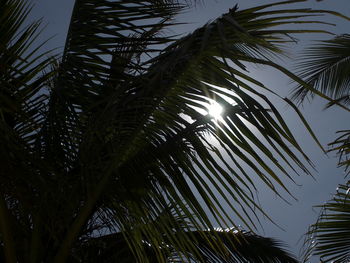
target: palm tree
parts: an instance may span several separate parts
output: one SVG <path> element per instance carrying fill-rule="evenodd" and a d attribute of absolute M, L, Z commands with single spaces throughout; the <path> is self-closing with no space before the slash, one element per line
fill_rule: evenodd
<path fill-rule="evenodd" d="M 304 100 L 308 95 L 313 96 L 316 94 L 328 99 L 329 102 L 327 107 L 337 105 L 349 111 L 348 107 L 350 102 L 350 35 L 345 34 L 336 37 L 330 40 L 323 41 L 317 45 L 307 49 L 299 66 L 300 72 L 300 76 L 313 88 L 309 89 L 305 86 L 296 88 L 294 95 L 294 99 Z M 310 226 L 309 230 L 306 237 L 304 256 L 304 261 L 307 261 L 311 255 L 316 255 L 320 256 L 322 262 L 349 262 L 350 256 L 350 213 L 349 192 L 350 186 L 349 181 L 338 186 L 336 193 L 333 198 L 321 206 L 321 212 L 316 223 Z M 347 174 L 350 163 L 349 157 L 350 149 L 350 129 L 337 132 L 340 134 L 338 138 L 329 144 L 330 148 L 329 152 L 337 152 L 339 156 L 339 161 L 338 165 L 344 169 Z"/>
<path fill-rule="evenodd" d="M 0 174 L 0 243 L 5 253 L 1 256 L 8 262 L 75 262 L 90 261 L 109 262 L 116 258 L 125 262 L 163 262 L 180 258 L 202 262 L 296 262 L 288 254 L 280 250 L 275 242 L 238 229 L 237 222 L 242 222 L 249 230 L 253 230 L 258 216 L 265 213 L 255 201 L 255 180 L 260 180 L 279 195 L 279 187 L 289 192 L 283 184 L 283 177 L 292 178 L 289 171 L 309 173 L 305 163 L 309 161 L 276 108 L 265 94 L 272 92 L 260 82 L 249 75 L 245 65 L 251 63 L 272 66 L 301 82 L 298 78 L 274 62 L 272 58 L 283 54 L 282 45 L 291 41 L 290 34 L 313 31 L 285 29 L 277 26 L 294 23 L 318 23 L 307 19 L 319 12 L 306 9 L 282 8 L 276 11 L 275 7 L 300 1 L 288 1 L 241 10 L 236 7 L 212 22 L 185 36 L 168 36 L 166 30 L 175 25 L 175 16 L 190 7 L 190 3 L 173 0 L 76 0 L 63 53 L 57 55 L 39 54 L 40 46 L 35 46 L 39 23 L 25 26 L 29 6 L 23 0 L 1 0 L 0 88 L 1 169 Z M 221 119 L 216 121 L 208 114 L 202 114 L 213 99 L 225 107 Z M 224 232 L 214 229 L 218 224 L 222 229 L 234 228 Z M 230 211 L 223 207 L 222 199 L 228 204 Z M 208 210 L 215 222 L 209 219 Z M 253 248 L 255 253 L 246 253 Z"/>

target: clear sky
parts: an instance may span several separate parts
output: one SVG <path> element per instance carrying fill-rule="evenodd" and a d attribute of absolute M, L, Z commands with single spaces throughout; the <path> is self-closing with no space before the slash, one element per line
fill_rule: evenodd
<path fill-rule="evenodd" d="M 277 238 L 286 243 L 294 254 L 298 255 L 302 240 L 298 243 L 298 241 L 307 230 L 308 225 L 314 222 L 318 214 L 318 210 L 311 208 L 315 205 L 321 204 L 332 197 L 338 183 L 345 183 L 343 169 L 337 169 L 337 158 L 332 154 L 325 156 L 309 136 L 291 109 L 276 101 L 283 114 L 294 132 L 295 136 L 316 166 L 317 171 L 313 172 L 315 180 L 310 177 L 302 176 L 296 179 L 298 185 L 285 181 L 298 201 L 292 199 L 285 195 L 291 205 L 281 200 L 272 193 L 261 188 L 259 195 L 261 204 L 271 216 L 276 223 L 286 231 L 283 231 L 266 220 L 262 219 L 264 230 L 260 230 L 260 234 Z M 43 17 L 44 24 L 48 24 L 41 39 L 54 36 L 47 49 L 59 47 L 63 47 L 65 38 L 69 23 L 69 19 L 74 1 L 70 0 L 34 0 L 35 5 L 32 15 L 32 19 Z M 302 109 L 303 113 L 324 146 L 336 138 L 335 131 L 343 129 L 349 129 L 346 112 L 335 108 L 327 111 L 322 111 L 325 103 L 319 99 L 315 99 L 311 104 L 305 103 Z M 276 2 L 271 0 L 203 0 L 204 4 L 196 6 L 192 12 L 182 15 L 181 19 L 192 23 L 177 29 L 183 32 L 190 31 L 227 11 L 236 4 L 241 8 L 251 7 L 255 5 Z M 252 68 L 251 72 L 252 76 L 257 78 L 279 94 L 287 97 L 293 86 L 288 80 L 275 71 L 261 68 Z M 307 6 L 319 9 L 329 9 L 338 11 L 350 17 L 350 0 L 325 0 L 321 2 L 311 0 L 301 6 Z M 349 22 L 338 19 L 327 17 L 327 21 L 335 22 L 337 26 L 329 29 L 338 33 L 345 33 L 350 26 Z M 293 60 L 286 60 L 284 63 L 292 70 Z M 294 57 L 292 51 L 290 56 Z"/>

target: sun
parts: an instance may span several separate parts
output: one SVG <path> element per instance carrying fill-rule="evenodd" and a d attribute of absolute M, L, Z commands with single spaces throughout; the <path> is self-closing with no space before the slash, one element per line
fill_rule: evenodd
<path fill-rule="evenodd" d="M 208 114 L 215 118 L 216 119 L 220 119 L 221 117 L 222 112 L 223 114 L 223 108 L 220 104 L 215 101 L 211 101 L 209 105 L 207 105 Z"/>

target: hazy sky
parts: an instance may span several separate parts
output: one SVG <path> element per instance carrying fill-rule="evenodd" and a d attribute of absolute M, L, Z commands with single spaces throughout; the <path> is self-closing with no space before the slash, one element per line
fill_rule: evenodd
<path fill-rule="evenodd" d="M 286 195 L 284 196 L 292 203 L 289 205 L 261 187 L 260 202 L 276 223 L 286 231 L 281 230 L 266 220 L 262 219 L 264 227 L 260 234 L 277 238 L 286 243 L 292 252 L 297 255 L 302 242 L 296 243 L 306 231 L 309 224 L 314 222 L 318 214 L 317 209 L 311 209 L 315 205 L 321 204 L 332 197 L 338 183 L 346 182 L 342 169 L 337 169 L 337 158 L 332 154 L 326 157 L 312 140 L 292 110 L 287 107 L 282 103 L 275 101 L 280 106 L 281 112 L 287 120 L 297 139 L 316 166 L 317 172 L 313 172 L 315 180 L 310 177 L 302 176 L 296 179 L 298 185 L 285 181 L 291 191 L 299 201 L 295 201 Z M 32 15 L 33 19 L 43 17 L 44 24 L 48 24 L 41 39 L 54 36 L 50 43 L 48 48 L 63 47 L 74 0 L 34 0 L 35 5 Z M 336 138 L 335 131 L 343 129 L 349 129 L 348 122 L 348 113 L 335 108 L 323 112 L 324 102 L 316 98 L 311 104 L 305 103 L 302 110 L 321 142 L 324 146 Z M 255 5 L 276 2 L 269 0 L 215 0 L 205 0 L 203 5 L 198 5 L 192 12 L 182 15 L 180 18 L 193 23 L 180 27 L 180 31 L 190 31 L 225 12 L 236 4 L 241 8 L 251 7 Z M 287 96 L 293 87 L 288 80 L 275 71 L 262 68 L 255 68 L 251 70 L 252 76 L 257 78 L 279 94 Z M 325 0 L 321 2 L 310 0 L 305 4 L 296 6 L 307 6 L 319 9 L 329 9 L 339 11 L 346 15 L 350 16 L 350 0 Z M 327 21 L 335 22 L 337 26 L 329 29 L 338 33 L 346 33 L 350 23 L 336 18 L 327 17 Z M 292 69 L 293 60 L 286 60 L 285 65 Z"/>

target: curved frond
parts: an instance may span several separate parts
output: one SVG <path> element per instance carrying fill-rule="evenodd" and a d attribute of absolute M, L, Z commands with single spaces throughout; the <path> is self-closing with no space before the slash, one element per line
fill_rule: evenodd
<path fill-rule="evenodd" d="M 66 244 L 72 242 L 95 205 L 101 202 L 113 216 L 114 223 L 121 229 L 129 234 L 130 243 L 134 245 L 140 242 L 139 236 L 146 236 L 160 243 L 161 237 L 156 231 L 143 227 L 142 222 L 156 217 L 169 204 L 178 207 L 176 213 L 185 215 L 196 228 L 213 228 L 205 211 L 206 207 L 219 225 L 227 227 L 235 224 L 232 214 L 228 213 L 216 193 L 220 195 L 229 206 L 234 215 L 248 227 L 254 227 L 257 220 L 257 213 L 264 213 L 254 199 L 254 178 L 242 168 L 244 164 L 249 166 L 255 177 L 259 178 L 273 191 L 280 195 L 278 188 L 286 189 L 280 174 L 293 179 L 281 163 L 282 161 L 292 170 L 295 164 L 304 172 L 309 172 L 298 156 L 306 157 L 281 116 L 266 96 L 256 90 L 255 84 L 263 91 L 269 91 L 263 84 L 249 76 L 244 63 L 252 63 L 275 66 L 269 57 L 282 53 L 279 45 L 291 41 L 286 35 L 297 31 L 273 28 L 287 21 L 291 23 L 296 19 L 308 18 L 307 9 L 283 10 L 278 13 L 266 11 L 261 8 L 238 11 L 234 8 L 218 19 L 169 45 L 157 56 L 138 63 L 144 68 L 132 73 L 134 66 L 118 75 L 114 72 L 89 86 L 96 90 L 95 105 L 81 110 L 78 115 L 84 116 L 86 123 L 79 145 L 79 171 L 93 194 L 89 195 L 80 214 L 67 235 Z M 202 115 L 197 109 L 206 110 L 205 104 L 211 99 L 218 101 L 225 109 L 222 122 L 214 123 L 209 115 Z M 117 54 L 113 57 L 125 66 L 115 64 L 120 68 L 137 63 L 132 52 L 129 57 Z M 131 50 L 138 52 L 149 44 L 135 44 Z M 191 242 L 184 236 L 179 245 L 190 247 Z M 212 136 L 222 148 L 214 147 L 207 135 Z M 300 16 L 284 17 L 279 14 L 294 12 Z M 108 89 L 109 85 L 113 85 L 109 97 L 103 90 Z M 129 229 L 130 224 L 141 226 L 139 230 Z M 84 79 L 75 83 L 81 85 L 89 76 L 83 74 Z M 195 193 L 199 194 L 205 205 L 200 203 Z M 291 151 L 290 145 L 294 146 L 298 153 Z M 110 78 L 119 80 L 109 84 Z M 82 93 L 79 99 L 88 98 Z M 145 260 L 141 253 L 137 258 Z M 134 43 L 134 37 L 127 43 Z M 161 226 L 169 231 L 166 224 Z M 198 219 L 192 217 L 193 212 Z"/>
<path fill-rule="evenodd" d="M 56 164 L 59 168 L 66 167 L 74 168 L 78 154 L 78 150 L 86 124 L 87 119 L 92 113 L 97 111 L 106 103 L 106 99 L 116 92 L 120 92 L 120 86 L 131 81 L 135 74 L 139 74 L 145 70 L 140 64 L 141 56 L 151 56 L 160 50 L 161 46 L 171 41 L 171 37 L 162 35 L 164 28 L 173 24 L 172 18 L 187 6 L 174 1 L 167 0 L 141 1 L 121 1 L 105 0 L 96 2 L 95 0 L 87 1 L 76 0 L 72 15 L 64 51 L 58 66 L 51 91 L 48 111 L 44 127 L 41 133 L 41 139 L 36 141 L 46 155 L 56 155 Z"/>
<path fill-rule="evenodd" d="M 307 247 L 304 256 L 306 262 L 311 255 L 319 255 L 322 262 L 340 262 L 344 263 L 349 261 L 350 255 L 350 241 L 349 237 L 350 229 L 350 200 L 349 198 L 350 186 L 348 182 L 347 184 L 338 186 L 337 191 L 332 200 L 329 201 L 322 206 L 322 211 L 316 223 L 311 226 L 307 235 L 306 243 Z"/>
<path fill-rule="evenodd" d="M 172 248 L 172 243 L 167 244 L 165 235 L 160 253 L 164 253 L 166 262 L 195 262 L 218 263 L 225 263 L 229 262 L 236 263 L 294 263 L 298 262 L 293 256 L 281 248 L 281 243 L 273 239 L 260 236 L 248 232 L 233 230 L 224 231 L 216 230 L 210 231 L 199 231 L 185 232 L 198 250 L 198 255 L 189 254 L 185 251 L 179 251 Z M 84 262 L 93 262 L 98 261 L 102 263 L 117 260 L 121 262 L 134 262 L 134 258 L 124 237 L 121 233 L 116 233 L 87 240 L 83 246 L 81 251 L 76 251 L 75 258 Z M 157 262 L 156 254 L 153 243 L 147 240 L 143 240 L 143 245 L 151 262 Z M 223 244 L 223 247 L 214 247 L 207 241 L 211 239 L 220 239 Z M 174 238 L 177 238 L 177 233 L 173 232 Z"/>
<path fill-rule="evenodd" d="M 195 232 L 194 235 L 203 236 L 204 233 L 208 239 L 213 238 L 219 238 L 224 244 L 222 250 L 214 248 L 207 244 L 206 239 L 201 238 L 197 238 L 196 244 L 200 250 L 204 262 L 212 263 L 241 262 L 258 262 L 263 263 L 272 262 L 276 263 L 280 262 L 291 263 L 297 263 L 298 261 L 290 254 L 281 248 L 281 243 L 271 238 L 262 237 L 248 232 L 233 230 L 226 231 L 215 231 L 215 235 L 212 231 L 206 231 L 202 233 Z M 208 238 L 208 237 L 212 235 L 214 236 Z"/>
<path fill-rule="evenodd" d="M 349 173 L 348 169 L 350 165 L 349 155 L 350 153 L 350 130 L 342 130 L 344 131 L 340 131 L 336 132 L 341 135 L 334 141 L 329 144 L 332 148 L 328 151 L 334 151 L 338 153 L 339 157 L 339 159 L 338 166 L 343 167 L 344 167 L 344 169 L 347 174 Z"/>
<path fill-rule="evenodd" d="M 323 23 L 314 20 L 314 15 L 323 12 L 306 9 L 282 8 L 278 10 L 269 9 L 301 1 L 286 1 L 244 10 L 233 8 L 227 13 L 184 37 L 168 36 L 165 30 L 175 24 L 173 17 L 187 7 L 176 0 L 76 0 L 64 52 L 61 59 L 51 62 L 53 70 L 45 73 L 49 59 L 37 63 L 27 46 L 37 26 L 28 26 L 17 39 L 13 34 L 27 14 L 22 1 L 5 1 L 10 8 L 1 14 L 8 23 L 0 32 L 8 37 L 8 43 L 0 47 L 2 78 L 0 98 L 2 140 L 6 140 L 0 158 L 11 173 L 1 176 L 1 191 L 11 219 L 2 220 L 2 235 L 7 236 L 6 225 L 10 220 L 14 230 L 13 243 L 7 239 L 6 257 L 14 262 L 13 247 L 18 251 L 17 256 L 32 262 L 46 261 L 63 263 L 99 232 L 121 233 L 132 255 L 140 262 L 150 262 L 154 258 L 162 262 L 170 255 L 163 251 L 177 252 L 200 259 L 203 251 L 211 261 L 214 253 L 228 251 L 230 258 L 233 253 L 227 242 L 234 237 L 214 231 L 214 226 L 231 227 L 241 222 L 250 230 L 254 229 L 264 211 L 256 202 L 256 180 L 260 180 L 278 195 L 288 190 L 283 183 L 285 179 L 293 180 L 292 172 L 309 174 L 309 160 L 300 147 L 281 115 L 271 102 L 270 95 L 277 95 L 248 73 L 247 64 L 271 66 L 290 76 L 295 76 L 273 61 L 274 57 L 283 55 L 283 45 L 292 41 L 291 34 L 325 31 L 313 30 L 285 29 L 283 25 Z M 215 120 L 208 114 L 206 106 L 212 99 L 221 104 L 225 110 L 220 120 Z M 245 236 L 251 245 L 263 241 L 274 249 L 275 242 L 249 235 Z M 253 258 L 269 262 L 294 261 L 283 253 L 275 258 Z M 152 256 L 145 246 L 144 239 L 154 247 Z M 44 87 L 50 91 L 42 94 Z"/>
<path fill-rule="evenodd" d="M 38 52 L 43 44 L 34 44 L 39 32 L 40 21 L 25 26 L 25 21 L 29 12 L 29 5 L 23 1 L 9 0 L 2 2 L 2 6 L 0 14 L 1 25 L 0 30 L 1 37 L 0 44 L 0 71 L 1 91 L 0 95 L 1 105 L 1 113 L 2 119 L 9 129 L 13 129 L 25 142 L 32 142 L 31 134 L 39 129 L 42 122 L 42 117 L 40 113 L 45 110 L 45 101 L 47 98 L 44 94 L 40 94 L 46 81 L 51 75 L 41 73 L 47 67 L 50 62 L 50 58 L 45 58 L 47 53 L 41 54 Z"/>
<path fill-rule="evenodd" d="M 212 224 L 205 210 L 208 209 L 218 224 L 227 227 L 235 225 L 236 219 L 253 229 L 258 219 L 258 213 L 265 213 L 255 201 L 255 177 L 265 183 L 271 190 L 280 195 L 279 189 L 287 190 L 283 182 L 282 176 L 294 180 L 287 169 L 309 173 L 302 159 L 308 161 L 280 114 L 263 91 L 270 91 L 263 84 L 249 76 L 245 64 L 250 63 L 274 66 L 280 69 L 271 59 L 282 53 L 281 44 L 290 42 L 289 34 L 311 31 L 282 29 L 277 26 L 295 22 L 316 23 L 307 19 L 315 15 L 307 9 L 285 9 L 278 12 L 266 10 L 270 5 L 240 11 L 234 8 L 211 23 L 178 40 L 170 42 L 167 47 L 149 59 L 143 59 L 155 45 L 166 43 L 169 39 L 160 35 L 161 31 L 168 24 L 167 9 L 172 15 L 174 4 L 168 3 L 161 5 L 162 9 L 158 12 L 158 5 L 145 1 L 130 5 L 128 1 L 104 1 L 97 7 L 85 1 L 77 1 L 63 59 L 51 99 L 52 118 L 48 118 L 53 132 L 59 131 L 56 137 L 51 133 L 41 139 L 45 148 L 52 137 L 58 146 L 53 148 L 55 154 L 62 147 L 64 167 L 68 167 L 69 177 L 78 178 L 86 188 L 86 197 L 76 219 L 69 227 L 55 262 L 62 261 L 68 254 L 69 248 L 79 235 L 89 216 L 103 206 L 110 216 L 111 226 L 127 233 L 130 245 L 140 261 L 147 260 L 140 243 L 140 235 L 160 244 L 162 237 L 153 227 L 145 226 L 142 222 L 152 220 L 165 210 L 169 203 L 176 208 L 175 214 L 185 216 L 189 221 L 188 227 L 212 229 Z M 225 108 L 222 122 L 213 122 L 211 116 L 199 113 L 207 110 L 205 104 L 214 99 Z M 181 241 L 173 240 L 179 250 L 190 250 L 192 241 L 183 235 Z M 156 14 L 141 24 L 137 24 L 141 10 L 147 14 L 150 10 Z M 90 13 L 100 15 L 85 26 L 84 17 Z M 167 233 L 171 233 L 168 224 L 157 225 Z M 232 211 L 227 212 L 217 194 L 225 201 Z M 221 147 L 216 147 L 208 140 L 210 135 Z M 244 164 L 250 168 L 249 174 L 243 169 Z M 123 20 L 106 19 L 112 15 Z M 163 20 L 154 25 L 153 19 Z M 292 0 L 276 4 L 290 4 Z M 294 146 L 296 151 L 290 150 L 290 145 Z M 199 201 L 198 194 L 205 204 Z"/>
<path fill-rule="evenodd" d="M 350 76 L 349 72 L 350 70 L 350 35 L 345 34 L 338 36 L 331 40 L 323 41 L 317 45 L 309 48 L 304 52 L 302 61 L 297 66 L 300 77 L 302 78 L 315 89 L 328 96 L 334 100 L 349 106 L 348 96 L 349 98 Z M 303 100 L 307 95 L 313 92 L 305 87 L 299 86 L 294 92 L 294 98 L 298 100 Z M 330 106 L 335 103 L 330 102 Z"/>
<path fill-rule="evenodd" d="M 28 221 L 30 216 L 27 209 L 32 206 L 36 198 L 32 189 L 37 187 L 41 178 L 37 171 L 44 167 L 40 158 L 33 150 L 36 136 L 43 124 L 47 100 L 47 96 L 43 92 L 46 81 L 50 78 L 51 73 L 43 73 L 50 63 L 51 58 L 47 58 L 48 53 L 41 53 L 40 49 L 43 44 L 36 43 L 40 27 L 40 21 L 28 24 L 26 20 L 30 10 L 30 6 L 26 1 L 16 0 L 2 0 L 0 6 L 0 127 L 0 164 L 1 168 L 0 173 L 0 212 L 1 216 L 0 225 L 1 244 L 4 248 L 3 262 L 19 262 L 31 252 L 25 250 L 25 244 L 32 225 Z"/>

